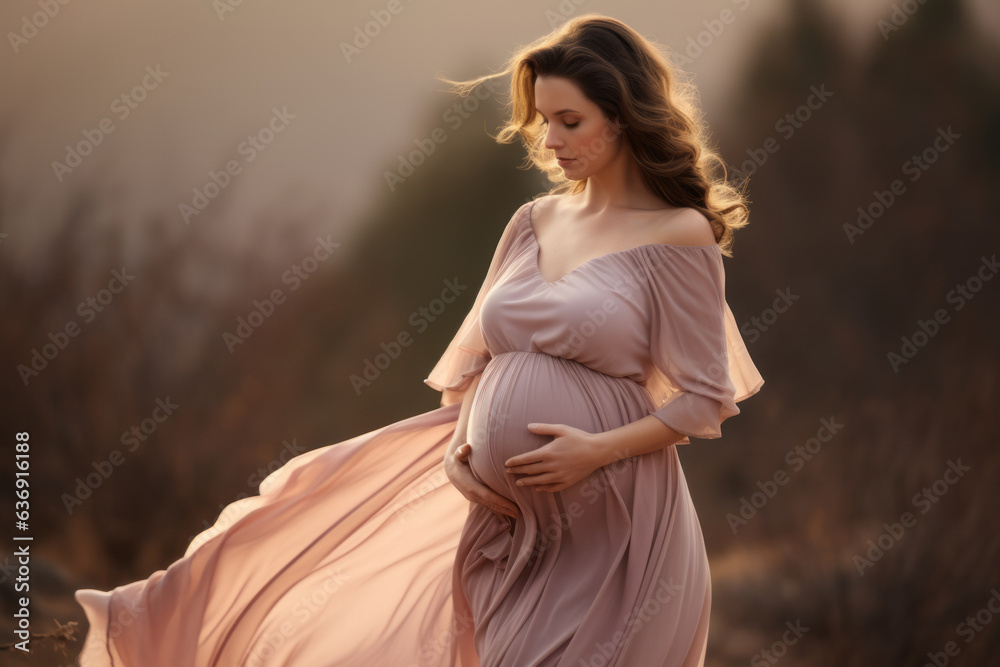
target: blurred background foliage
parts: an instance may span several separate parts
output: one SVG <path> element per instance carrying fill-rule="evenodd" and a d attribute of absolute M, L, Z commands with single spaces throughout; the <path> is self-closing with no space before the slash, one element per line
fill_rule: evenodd
<path fill-rule="evenodd" d="M 991 280 L 958 311 L 945 298 L 951 288 L 970 279 L 998 247 L 994 196 L 1000 161 L 1000 96 L 997 43 L 984 38 L 957 2 L 927 2 L 882 45 L 858 57 L 817 3 L 797 1 L 782 21 L 764 31 L 746 57 L 735 104 L 711 113 L 713 134 L 735 175 L 749 176 L 752 224 L 737 235 L 733 258 L 726 260 L 728 301 L 747 333 L 784 289 L 799 297 L 776 320 L 744 338 L 767 383 L 724 428 L 724 438 L 681 447 L 681 456 L 703 528 L 713 570 L 713 614 L 708 665 L 743 665 L 780 639 L 788 621 L 809 629 L 781 660 L 784 665 L 919 664 L 954 640 L 962 651 L 955 664 L 986 665 L 1000 653 L 1000 618 L 965 643 L 956 626 L 983 608 L 1000 582 L 1000 544 L 990 507 L 1000 483 L 996 420 L 999 281 Z M 321 447 L 437 407 L 439 395 L 422 383 L 473 301 L 501 230 L 519 204 L 548 187 L 539 175 L 523 169 L 521 146 L 499 146 L 475 128 L 449 138 L 448 155 L 426 161 L 399 191 L 372 204 L 357 236 L 342 246 L 294 293 L 281 282 L 282 271 L 311 253 L 313 244 L 287 240 L 284 263 L 266 269 L 253 250 L 235 253 L 198 223 L 179 236 L 166 231 L 177 222 L 159 217 L 97 225 L 99 186 L 77 197 L 57 222 L 45 265 L 28 272 L 0 258 L 0 301 L 3 305 L 1 401 L 5 437 L 30 424 L 32 443 L 33 619 L 42 629 L 51 619 L 86 621 L 71 596 L 75 588 L 109 588 L 146 577 L 181 557 L 192 536 L 210 526 L 227 503 L 256 492 L 261 470 L 271 472 L 293 451 Z M 108 284 L 111 268 L 123 267 L 125 228 L 141 229 L 144 254 L 136 279 L 25 387 L 15 370 L 75 315 L 77 304 Z M 180 407 L 70 513 L 63 502 L 113 449 L 123 450 L 122 435 L 168 398 Z M 221 337 L 277 286 L 289 298 L 231 355 Z M 917 523 L 860 577 L 855 560 L 906 510 L 916 514 Z M 908 189 L 852 244 L 843 229 L 898 177 Z M 358 395 L 349 379 L 403 330 L 414 341 Z M 942 307 L 951 317 L 917 354 L 895 372 L 886 358 Z M 421 333 L 408 318 L 455 278 L 470 288 Z M 904 162 L 931 146 L 941 128 L 961 136 L 915 183 L 901 170 Z M 776 133 L 775 122 L 806 102 L 811 85 L 834 93 L 790 138 Z M 951 459 L 971 469 L 922 515 L 912 497 L 942 477 Z M 843 426 L 799 471 L 785 457 L 817 434 L 825 418 Z M 789 476 L 752 518 L 732 529 L 730 517 L 781 470 Z M 13 560 L 7 543 L 1 552 L 3 609 L 14 609 Z M 780 148 L 747 175 L 746 155 L 771 137 Z M 490 131 L 500 123 L 499 105 L 486 104 L 475 122 Z M 279 205 L 262 215 L 264 226 L 295 229 Z M 201 281 L 222 280 L 241 288 L 220 297 Z M 64 664 L 67 658 L 39 651 L 34 664 Z M 35 224 L 5 214 L 0 231 Z M 4 479 L 13 479 L 12 455 L 0 461 Z M 3 516 L 13 512 L 11 493 L 0 498 Z M 16 196 L 0 182 L 0 199 Z"/>

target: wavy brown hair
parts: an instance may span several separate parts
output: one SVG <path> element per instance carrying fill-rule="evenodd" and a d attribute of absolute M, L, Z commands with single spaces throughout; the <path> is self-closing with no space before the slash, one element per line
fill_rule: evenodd
<path fill-rule="evenodd" d="M 587 181 L 567 179 L 557 164 L 554 151 L 544 147 L 545 131 L 540 115 L 535 111 L 534 84 L 538 75 L 560 77 L 573 81 L 602 111 L 608 122 L 619 121 L 624 144 L 639 164 L 648 187 L 670 206 L 696 208 L 711 221 L 722 254 L 730 257 L 734 230 L 746 226 L 749 211 L 743 186 L 737 188 L 727 180 L 725 163 L 711 144 L 691 77 L 669 61 L 668 49 L 648 39 L 616 19 L 593 13 L 572 18 L 549 34 L 516 51 L 499 72 L 460 82 L 438 77 L 464 97 L 483 81 L 511 74 L 509 117 L 495 138 L 498 143 L 509 143 L 519 134 L 527 150 L 529 163 L 546 173 L 553 185 L 548 194 L 577 194 L 585 189 Z"/>

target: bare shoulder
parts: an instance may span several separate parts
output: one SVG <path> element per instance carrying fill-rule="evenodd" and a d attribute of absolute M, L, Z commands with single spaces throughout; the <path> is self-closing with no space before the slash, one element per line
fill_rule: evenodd
<path fill-rule="evenodd" d="M 670 245 L 691 246 L 704 246 L 717 244 L 712 224 L 704 214 L 694 208 L 687 207 L 682 209 L 671 209 L 663 211 L 657 219 L 660 229 L 659 242 Z"/>
<path fill-rule="evenodd" d="M 535 230 L 540 231 L 546 227 L 549 219 L 559 216 L 562 203 L 566 196 L 565 194 L 555 193 L 557 194 L 547 194 L 536 199 L 532 202 L 529 210 L 530 216 L 530 220 L 533 224 Z"/>

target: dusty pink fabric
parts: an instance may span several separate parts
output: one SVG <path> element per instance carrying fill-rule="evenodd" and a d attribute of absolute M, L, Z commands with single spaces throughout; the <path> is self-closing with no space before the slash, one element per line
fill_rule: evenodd
<path fill-rule="evenodd" d="M 231 503 L 211 528 L 194 538 L 183 558 L 145 579 L 107 592 L 84 588 L 75 593 L 91 624 L 80 660 L 83 667 L 229 666 L 234 665 L 472 667 L 703 666 L 711 603 L 710 573 L 698 518 L 674 447 L 623 459 L 557 494 L 516 486 L 502 464 L 510 456 L 542 446 L 552 438 L 527 431 L 527 422 L 563 423 L 592 432 L 612 429 L 651 414 L 688 437 L 718 438 L 723 420 L 740 412 L 735 403 L 755 394 L 764 383 L 747 352 L 725 298 L 722 256 L 717 246 L 643 245 L 600 255 L 552 283 L 541 277 L 529 202 L 517 209 L 505 228 L 475 303 L 425 382 L 443 393 L 439 408 L 295 457 L 261 483 L 260 495 Z M 516 521 L 465 499 L 449 482 L 441 465 L 470 383 L 477 374 L 483 375 L 473 398 L 468 434 L 473 474 L 522 509 Z"/>

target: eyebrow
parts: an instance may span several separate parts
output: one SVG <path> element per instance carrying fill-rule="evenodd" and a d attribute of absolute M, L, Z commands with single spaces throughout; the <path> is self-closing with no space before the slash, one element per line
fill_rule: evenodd
<path fill-rule="evenodd" d="M 566 113 L 580 113 L 576 110 L 568 108 L 554 112 L 554 115 L 560 115 Z M 542 112 L 536 108 L 536 111 L 544 116 Z"/>

